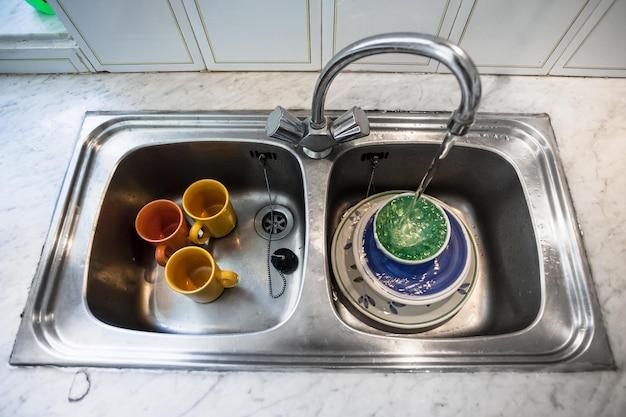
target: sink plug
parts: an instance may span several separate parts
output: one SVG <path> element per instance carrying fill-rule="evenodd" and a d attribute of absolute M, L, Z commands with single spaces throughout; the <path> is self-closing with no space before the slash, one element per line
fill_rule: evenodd
<path fill-rule="evenodd" d="M 289 249 L 285 248 L 282 248 L 277 250 L 272 254 L 271 258 L 271 262 L 274 267 L 280 272 L 284 274 L 291 274 L 297 269 L 298 265 L 298 259 L 295 253 Z"/>

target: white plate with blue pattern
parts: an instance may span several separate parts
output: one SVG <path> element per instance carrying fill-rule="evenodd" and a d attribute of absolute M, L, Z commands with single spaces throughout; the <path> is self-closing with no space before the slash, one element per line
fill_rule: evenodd
<path fill-rule="evenodd" d="M 331 262 L 336 281 L 339 288 L 345 297 L 356 310 L 371 319 L 383 325 L 405 330 L 416 330 L 432 328 L 447 321 L 459 311 L 468 299 L 474 287 L 477 268 L 476 249 L 475 244 L 466 226 L 462 225 L 470 237 L 472 253 L 470 266 L 467 274 L 459 288 L 447 299 L 428 305 L 408 305 L 394 301 L 372 290 L 358 271 L 352 248 L 353 236 L 357 225 L 361 219 L 372 207 L 394 195 L 406 191 L 391 191 L 377 194 L 363 200 L 346 212 L 335 232 L 331 246 Z"/>

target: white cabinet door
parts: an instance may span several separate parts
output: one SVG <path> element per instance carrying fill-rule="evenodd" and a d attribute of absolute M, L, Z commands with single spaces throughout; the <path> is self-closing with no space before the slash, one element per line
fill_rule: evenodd
<path fill-rule="evenodd" d="M 448 37 L 456 14 L 460 6 L 461 0 L 333 0 L 324 0 L 323 7 L 323 57 L 325 63 L 344 47 L 353 42 L 371 35 L 392 32 L 419 32 L 444 37 Z M 436 70 L 437 63 L 427 58 L 396 54 L 387 54 L 364 59 L 357 64 L 350 65 L 350 69 L 354 70 L 431 72 Z"/>
<path fill-rule="evenodd" d="M 185 9 L 191 20 L 195 35 L 198 40 L 207 68 L 213 70 L 318 70 L 320 66 L 320 54 L 321 0 L 184 0 Z"/>
<path fill-rule="evenodd" d="M 552 69 L 551 74 L 558 75 L 578 75 L 626 77 L 626 33 L 626 0 L 606 0 L 601 3 L 574 38 Z"/>
<path fill-rule="evenodd" d="M 109 0 L 105 1 L 87 0 L 50 0 L 58 15 L 93 65 L 96 70 L 113 71 L 201 70 L 204 66 L 189 23 L 180 0 L 135 0 Z"/>
<path fill-rule="evenodd" d="M 451 40 L 457 43 L 468 52 L 481 72 L 486 73 L 538 74 L 547 74 L 565 46 L 600 0 L 464 0 L 450 37 Z"/>

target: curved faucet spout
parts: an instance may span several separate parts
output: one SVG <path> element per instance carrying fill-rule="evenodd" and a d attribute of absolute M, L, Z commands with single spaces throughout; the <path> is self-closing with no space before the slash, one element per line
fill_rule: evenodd
<path fill-rule="evenodd" d="M 478 72 L 471 59 L 463 49 L 443 39 L 429 35 L 414 33 L 391 33 L 372 36 L 353 43 L 343 49 L 329 61 L 322 71 L 317 81 L 313 95 L 311 124 L 312 128 L 321 129 L 327 124 L 324 114 L 324 107 L 327 91 L 334 78 L 348 65 L 362 58 L 373 55 L 388 53 L 402 53 L 418 55 L 432 58 L 446 65 L 456 77 L 461 90 L 461 101 L 451 118 L 449 126 L 450 131 L 456 135 L 464 135 L 474 120 L 474 116 L 480 100 L 481 92 L 481 86 Z"/>
<path fill-rule="evenodd" d="M 369 134 L 369 124 L 365 111 L 355 106 L 331 122 L 327 122 L 324 112 L 325 99 L 330 85 L 335 77 L 349 64 L 368 56 L 389 53 L 405 53 L 428 57 L 445 64 L 456 77 L 461 90 L 461 101 L 458 107 L 453 113 L 448 123 L 448 131 L 452 134 L 458 136 L 464 135 L 472 124 L 480 101 L 481 85 L 478 71 L 467 53 L 459 47 L 443 39 L 428 35 L 413 33 L 390 33 L 369 37 L 353 43 L 342 50 L 329 61 L 322 71 L 317 81 L 313 95 L 311 119 L 301 120 L 279 106 L 269 115 L 265 130 L 268 136 L 296 144 L 311 158 L 323 158 L 329 155 L 333 147 L 338 143 L 360 138 Z"/>

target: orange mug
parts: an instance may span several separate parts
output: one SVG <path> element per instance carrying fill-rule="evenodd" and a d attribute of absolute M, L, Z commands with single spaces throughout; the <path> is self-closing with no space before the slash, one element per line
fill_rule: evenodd
<path fill-rule="evenodd" d="M 189 244 L 187 237 L 189 232 L 187 223 L 179 206 L 174 201 L 163 199 L 159 200 L 155 200 L 147 204 L 138 212 L 135 222 L 135 226 L 137 233 L 142 239 L 156 247 L 155 252 L 155 258 L 159 265 L 164 266 L 171 255 L 177 250 Z"/>

